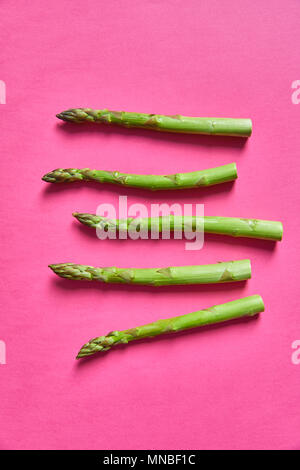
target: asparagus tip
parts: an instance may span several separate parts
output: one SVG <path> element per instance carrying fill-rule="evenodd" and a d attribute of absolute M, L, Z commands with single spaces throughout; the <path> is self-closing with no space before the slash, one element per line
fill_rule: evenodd
<path fill-rule="evenodd" d="M 68 111 L 63 111 L 57 114 L 56 115 L 57 118 L 64 121 L 72 120 L 72 112 L 71 114 L 70 110 L 66 110 Z"/>
<path fill-rule="evenodd" d="M 50 172 L 44 175 L 43 176 L 41 179 L 46 182 L 49 183 L 53 183 L 57 182 L 57 180 L 54 173 L 55 171 L 55 170 L 52 172 Z"/>
<path fill-rule="evenodd" d="M 83 223 L 81 217 L 83 214 L 77 212 L 73 212 L 72 215 L 72 216 L 78 220 L 79 222 Z"/>
<path fill-rule="evenodd" d="M 82 358 L 87 356 L 81 351 L 83 350 L 80 350 L 77 355 L 76 358 L 77 360 Z"/>
<path fill-rule="evenodd" d="M 81 223 L 89 226 L 95 228 L 97 227 L 100 219 L 96 216 L 90 215 L 92 214 L 87 214 L 83 213 L 73 212 L 72 214 L 74 218 L 75 218 Z"/>
<path fill-rule="evenodd" d="M 93 352 L 92 352 L 87 348 L 88 344 L 89 343 L 85 344 L 84 344 L 79 351 L 76 357 L 76 359 L 78 359 L 89 356 L 93 354 Z"/>
<path fill-rule="evenodd" d="M 78 114 L 80 113 L 80 109 L 69 109 L 56 114 L 56 116 L 57 118 L 63 120 L 63 121 L 67 121 L 78 122 L 78 118 L 79 118 Z"/>
<path fill-rule="evenodd" d="M 48 266 L 54 273 L 59 275 L 57 271 L 57 269 L 58 269 L 60 265 L 58 264 L 49 264 Z"/>

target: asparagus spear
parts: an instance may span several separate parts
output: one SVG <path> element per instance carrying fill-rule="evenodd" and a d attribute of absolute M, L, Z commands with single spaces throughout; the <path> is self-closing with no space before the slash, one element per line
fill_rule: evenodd
<path fill-rule="evenodd" d="M 153 190 L 193 188 L 204 187 L 235 180 L 237 177 L 237 171 L 235 162 L 215 168 L 186 173 L 179 173 L 167 175 L 147 175 L 127 174 L 116 171 L 91 170 L 87 168 L 81 169 L 72 168 L 66 169 L 56 169 L 44 175 L 41 180 L 52 183 L 57 183 L 81 181 L 90 181 L 94 180 L 100 183 L 111 183 L 131 187 L 143 188 Z"/>
<path fill-rule="evenodd" d="M 189 117 L 178 115 L 163 115 L 113 111 L 105 109 L 101 110 L 97 110 L 88 108 L 74 108 L 62 112 L 56 115 L 60 120 L 79 123 L 86 122 L 90 122 L 110 124 L 115 124 L 126 127 L 137 127 L 141 128 L 180 133 L 218 135 L 222 135 L 244 137 L 250 137 L 252 130 L 252 123 L 250 119 L 215 118 L 197 117 Z"/>
<path fill-rule="evenodd" d="M 167 285 L 176 285 L 197 284 L 218 283 L 245 280 L 251 278 L 251 269 L 250 260 L 242 260 L 226 262 L 221 262 L 216 264 L 157 268 L 149 268 L 143 269 L 137 268 L 95 267 L 70 263 L 52 264 L 48 266 L 60 277 L 76 280 L 98 281 L 106 283 L 121 283 L 160 286 Z"/>
<path fill-rule="evenodd" d="M 269 240 L 280 241 L 282 237 L 283 230 L 282 223 L 278 221 L 223 217 L 218 217 L 204 216 L 203 219 L 204 232 L 233 236 L 234 237 L 245 237 Z M 178 216 L 171 215 L 151 218 L 138 218 L 139 231 L 155 229 L 159 232 L 163 231 L 163 227 L 170 227 L 170 231 L 183 230 L 190 231 L 195 230 L 198 222 L 198 226 L 202 226 L 200 223 L 200 217 L 190 216 Z M 118 229 L 121 227 L 126 230 L 130 230 L 130 224 L 134 222 L 135 218 L 121 219 L 110 219 L 92 214 L 74 212 L 73 216 L 82 223 L 93 228 Z"/>
<path fill-rule="evenodd" d="M 127 343 L 131 341 L 143 338 L 158 336 L 165 333 L 176 332 L 215 323 L 223 322 L 229 320 L 245 316 L 253 316 L 258 313 L 264 311 L 264 306 L 263 299 L 258 295 L 254 295 L 223 304 L 217 305 L 210 308 L 179 316 L 158 321 L 138 327 L 121 331 L 114 331 L 106 335 L 95 338 L 91 340 L 82 347 L 77 355 L 77 359 L 92 355 L 101 351 L 106 351 L 118 344 Z"/>

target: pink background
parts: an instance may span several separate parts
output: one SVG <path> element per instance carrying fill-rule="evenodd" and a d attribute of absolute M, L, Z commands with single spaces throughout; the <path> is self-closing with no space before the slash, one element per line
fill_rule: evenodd
<path fill-rule="evenodd" d="M 300 338 L 299 309 L 299 191 L 300 105 L 293 105 L 291 83 L 299 78 L 300 3 L 296 0 L 196 1 L 161 0 L 43 1 L 1 1 L 1 60 L 0 77 L 7 85 L 7 103 L 0 106 L 1 148 L 1 320 L 0 337 L 7 345 L 7 365 L 0 365 L 1 409 L 0 444 L 3 449 L 292 449 L 300 447 L 300 410 L 299 405 L 300 365 L 291 364 L 292 342 Z M 207 235 L 203 251 L 185 251 L 183 240 L 98 241 L 93 231 L 80 225 L 71 215 L 72 211 L 93 212 L 101 202 L 118 203 L 118 195 L 128 195 L 128 203 L 204 203 L 206 215 L 235 216 L 283 220 L 284 240 L 276 245 L 268 242 Z M 211 286 L 153 288 L 99 285 L 61 280 L 49 271 L 47 264 L 68 261 L 101 266 L 144 267 L 207 263 L 245 258 L 252 259 L 253 279 L 245 283 Z M 74 361 L 79 347 L 92 337 L 198 309 L 256 293 L 263 296 L 267 310 L 259 319 L 195 331 L 191 333 L 132 344 L 85 361 Z M 87 126 L 77 127 L 59 122 L 54 114 L 75 106 L 202 116 L 252 117 L 254 130 L 248 142 L 239 139 L 161 134 L 147 131 Z M 95 185 L 50 186 L 40 180 L 43 174 L 57 167 L 85 167 L 141 173 L 169 173 L 199 170 L 232 162 L 237 162 L 239 181 L 206 190 L 157 193 Z"/>

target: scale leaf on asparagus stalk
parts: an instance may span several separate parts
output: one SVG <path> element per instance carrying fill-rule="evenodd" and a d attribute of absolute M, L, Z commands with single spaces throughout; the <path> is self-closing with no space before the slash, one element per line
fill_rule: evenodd
<path fill-rule="evenodd" d="M 65 169 L 59 168 L 48 173 L 43 176 L 41 180 L 51 183 L 69 183 L 79 181 L 96 181 L 100 183 L 109 183 L 131 187 L 147 189 L 154 191 L 157 190 L 197 188 L 210 186 L 235 180 L 237 177 L 237 170 L 235 162 L 224 166 L 186 173 L 180 173 L 165 175 L 142 175 L 121 173 L 117 171 L 113 171 L 91 170 L 87 168 L 82 169 L 72 168 Z"/>
<path fill-rule="evenodd" d="M 241 260 L 226 262 L 222 262 L 215 264 L 188 266 L 153 268 L 137 268 L 95 267 L 70 263 L 52 264 L 48 266 L 60 277 L 75 280 L 79 280 L 98 281 L 106 283 L 120 283 L 156 286 L 175 285 L 201 284 L 231 282 L 245 280 L 251 278 L 251 267 L 250 260 Z"/>
<path fill-rule="evenodd" d="M 62 120 L 77 123 L 89 122 L 105 124 L 114 124 L 128 128 L 133 127 L 162 131 L 179 133 L 198 134 L 215 135 L 245 137 L 249 137 L 252 132 L 252 119 L 219 118 L 205 117 L 192 117 L 182 116 L 178 114 L 174 115 L 164 115 L 114 111 L 106 109 L 99 110 L 88 108 L 72 108 L 55 115 Z"/>
<path fill-rule="evenodd" d="M 237 237 L 244 237 L 269 240 L 278 241 L 282 240 L 283 228 L 281 222 L 265 220 L 239 218 L 206 216 L 202 217 L 190 216 L 175 216 L 173 215 L 150 218 L 144 218 L 110 219 L 93 214 L 73 212 L 73 216 L 83 224 L 93 228 L 102 228 L 109 231 L 110 229 L 115 231 L 120 229 L 130 231 L 130 226 L 135 231 L 137 223 L 140 231 L 154 231 L 161 232 L 164 230 L 174 231 L 178 230 L 183 231 L 195 231 L 197 226 L 203 228 L 205 233 L 210 233 L 226 235 Z"/>
<path fill-rule="evenodd" d="M 78 353 L 77 359 L 92 355 L 98 352 L 106 351 L 119 344 L 125 344 L 131 341 L 150 337 L 154 337 L 166 333 L 177 332 L 198 327 L 222 322 L 246 316 L 253 316 L 264 311 L 264 306 L 263 299 L 258 295 L 255 295 L 243 298 L 184 315 L 157 321 L 155 322 L 130 329 L 121 331 L 114 331 L 106 335 L 95 338 L 91 340 L 83 346 Z"/>

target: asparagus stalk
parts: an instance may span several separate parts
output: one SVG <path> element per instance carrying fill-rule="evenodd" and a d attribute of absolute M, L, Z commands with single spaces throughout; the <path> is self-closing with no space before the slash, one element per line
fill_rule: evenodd
<path fill-rule="evenodd" d="M 218 323 L 245 316 L 253 316 L 260 312 L 264 312 L 264 306 L 263 299 L 258 295 L 254 295 L 223 304 L 217 305 L 210 308 L 179 316 L 158 321 L 138 327 L 121 331 L 115 331 L 111 332 L 105 336 L 98 337 L 91 340 L 82 347 L 77 355 L 77 359 L 92 355 L 101 351 L 106 351 L 120 343 L 126 344 L 131 341 L 144 338 L 157 336 L 165 333 L 176 332 L 215 323 Z"/>
<path fill-rule="evenodd" d="M 252 130 L 252 123 L 250 119 L 215 118 L 199 117 L 189 117 L 178 115 L 163 115 L 113 111 L 105 109 L 101 110 L 97 110 L 88 108 L 74 108 L 62 112 L 56 115 L 60 120 L 78 123 L 90 122 L 110 124 L 114 124 L 129 128 L 134 127 L 170 132 L 194 134 L 222 135 L 244 137 L 250 137 Z"/>
<path fill-rule="evenodd" d="M 171 215 L 151 218 L 138 218 L 139 231 L 154 229 L 160 233 L 165 226 L 171 231 L 181 230 L 190 231 L 196 230 L 197 225 L 202 227 L 201 221 L 203 222 L 204 232 L 233 236 L 234 237 L 244 237 L 278 241 L 282 239 L 283 228 L 281 222 L 264 220 L 237 218 L 204 216 L 202 221 L 202 218 L 193 216 L 177 216 Z M 134 224 L 135 218 L 121 219 L 110 219 L 92 214 L 74 212 L 73 216 L 82 223 L 93 228 L 101 228 L 117 230 L 121 229 L 129 231 L 131 224 Z"/>
<path fill-rule="evenodd" d="M 48 266 L 60 277 L 75 280 L 79 280 L 98 281 L 106 283 L 121 283 L 147 285 L 155 286 L 196 284 L 219 283 L 245 280 L 251 278 L 251 269 L 250 260 L 242 260 L 226 262 L 221 262 L 216 264 L 157 268 L 148 268 L 144 269 L 138 268 L 95 267 L 70 263 L 52 264 Z"/>
<path fill-rule="evenodd" d="M 221 183 L 235 180 L 237 177 L 236 163 L 229 164 L 214 168 L 198 171 L 186 173 L 179 173 L 167 175 L 147 175 L 127 174 L 116 171 L 91 170 L 87 168 L 81 169 L 72 168 L 66 169 L 56 169 L 44 175 L 41 180 L 51 183 L 68 183 L 78 181 L 90 181 L 94 180 L 100 183 L 111 183 L 125 186 L 155 190 L 194 188 L 209 186 Z"/>

